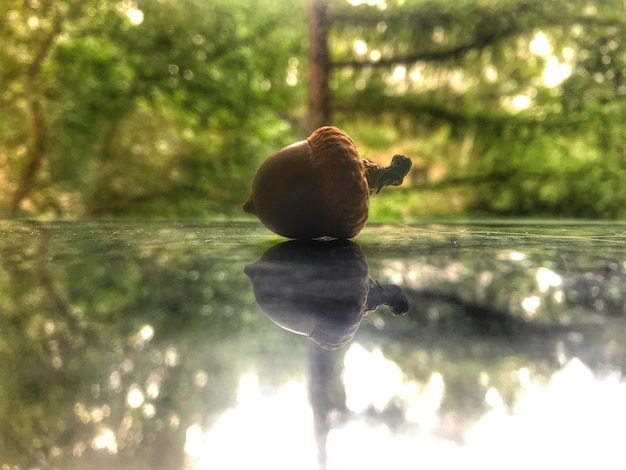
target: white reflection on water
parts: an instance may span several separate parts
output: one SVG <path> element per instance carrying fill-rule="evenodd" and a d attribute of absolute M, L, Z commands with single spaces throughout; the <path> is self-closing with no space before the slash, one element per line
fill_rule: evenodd
<path fill-rule="evenodd" d="M 399 367 L 392 361 L 384 357 L 380 349 L 376 349 L 370 352 L 355 342 L 344 355 L 344 365 L 343 380 L 346 396 L 346 406 L 353 412 L 360 413 L 371 407 L 378 411 L 383 411 L 387 406 L 392 398 L 400 393 L 403 383 L 403 374 Z"/>
<path fill-rule="evenodd" d="M 626 386 L 617 374 L 599 381 L 580 360 L 574 358 L 553 375 L 545 387 L 531 381 L 524 389 L 511 412 L 495 408 L 485 415 L 466 435 L 468 457 L 476 462 L 481 461 L 484 468 L 500 468 L 503 462 L 507 462 L 507 468 L 582 468 L 623 469 L 626 465 L 626 457 L 623 452 L 623 438 L 626 425 Z"/>
<path fill-rule="evenodd" d="M 112 455 L 117 453 L 118 449 L 116 436 L 114 432 L 110 428 L 106 427 L 101 427 L 95 436 L 92 441 L 92 448 L 95 450 L 101 450 L 105 449 Z"/>
<path fill-rule="evenodd" d="M 541 293 L 546 293 L 551 289 L 560 287 L 563 283 L 562 277 L 553 271 L 544 267 L 542 267 L 537 270 L 536 279 L 539 289 Z"/>
<path fill-rule="evenodd" d="M 188 429 L 185 450 L 188 457 L 186 468 L 195 470 L 263 468 L 282 469 L 317 469 L 317 463 L 312 414 L 308 399 L 308 394 L 305 382 L 292 382 L 284 385 L 270 394 L 263 393 L 259 387 L 258 377 L 254 374 L 246 374 L 241 377 L 237 394 L 237 405 L 222 414 L 214 425 L 206 432 L 202 434 L 200 426 L 194 425 Z"/>
<path fill-rule="evenodd" d="M 386 468 L 401 469 L 454 469 L 463 468 L 502 469 L 602 468 L 606 470 L 626 468 L 626 456 L 623 451 L 623 439 L 626 429 L 626 386 L 619 373 L 599 379 L 577 358 L 571 359 L 549 378 L 537 377 L 526 367 L 516 371 L 520 387 L 512 404 L 507 404 L 496 387 L 489 387 L 485 394 L 486 413 L 471 422 L 461 423 L 462 418 L 456 417 L 461 437 L 451 438 L 442 433 L 450 417 L 440 410 L 445 398 L 445 377 L 435 372 L 425 384 L 409 381 L 397 365 L 377 351 L 369 352 L 356 343 L 346 353 L 343 376 L 348 404 L 352 412 L 350 417 L 330 430 L 327 442 L 327 470 L 354 468 L 361 470 Z M 311 469 L 317 468 L 313 421 L 305 383 L 295 382 L 286 384 L 271 394 L 261 393 L 257 376 L 249 374 L 242 377 L 236 406 L 222 414 L 214 425 L 205 433 L 198 425 L 188 429 L 186 449 L 189 459 L 188 469 L 196 470 L 238 468 Z M 390 404 L 402 407 L 404 424 L 393 428 L 374 415 L 363 412 L 367 409 L 383 410 Z"/>
<path fill-rule="evenodd" d="M 430 429 L 434 427 L 444 394 L 445 386 L 442 375 L 434 371 L 426 384 L 419 384 L 414 381 L 406 381 L 405 375 L 396 363 L 384 357 L 380 349 L 369 351 L 355 342 L 346 353 L 344 359 L 344 370 L 342 375 L 346 396 L 346 405 L 349 410 L 355 413 L 362 413 L 371 408 L 378 412 L 382 412 L 390 405 L 399 406 L 403 411 L 403 418 L 410 423 L 418 424 L 421 429 Z"/>
<path fill-rule="evenodd" d="M 145 398 L 144 394 L 139 387 L 135 384 L 135 385 L 131 386 L 127 394 L 126 403 L 132 408 L 137 408 L 141 406 L 144 402 Z"/>
<path fill-rule="evenodd" d="M 542 304 L 542 299 L 538 296 L 534 295 L 525 298 L 522 300 L 521 305 L 527 315 L 527 316 L 531 317 L 535 315 Z"/>

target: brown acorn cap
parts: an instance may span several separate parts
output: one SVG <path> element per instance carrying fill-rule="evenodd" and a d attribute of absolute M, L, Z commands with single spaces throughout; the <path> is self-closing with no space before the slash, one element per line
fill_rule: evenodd
<path fill-rule="evenodd" d="M 329 228 L 328 236 L 339 238 L 351 238 L 360 232 L 367 220 L 369 212 L 369 186 L 361 159 L 354 143 L 347 133 L 333 126 L 326 126 L 315 130 L 307 140 L 312 150 L 314 167 L 321 176 L 322 192 L 324 196 Z"/>

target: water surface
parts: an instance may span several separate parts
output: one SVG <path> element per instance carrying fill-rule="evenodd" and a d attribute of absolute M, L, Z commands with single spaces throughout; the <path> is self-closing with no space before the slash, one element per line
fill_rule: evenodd
<path fill-rule="evenodd" d="M 626 434 L 626 386 L 622 377 L 626 361 L 626 224 L 524 224 L 370 225 L 352 242 L 287 243 L 253 222 L 175 223 L 46 223 L 0 221 L 0 469 L 226 469 L 253 468 L 297 469 L 392 468 L 626 468 L 622 437 Z"/>

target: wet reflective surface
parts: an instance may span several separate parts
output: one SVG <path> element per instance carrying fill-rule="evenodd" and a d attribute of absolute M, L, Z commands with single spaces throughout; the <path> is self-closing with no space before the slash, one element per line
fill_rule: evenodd
<path fill-rule="evenodd" d="M 121 469 L 297 468 L 302 469 L 385 468 L 625 468 L 626 386 L 623 377 L 626 355 L 626 224 L 476 224 L 368 226 L 353 242 L 285 242 L 255 223 L 60 223 L 0 222 L 0 468 Z"/>

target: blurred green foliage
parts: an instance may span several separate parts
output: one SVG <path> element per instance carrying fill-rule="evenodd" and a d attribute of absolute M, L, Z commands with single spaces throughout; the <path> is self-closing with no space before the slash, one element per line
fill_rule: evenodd
<path fill-rule="evenodd" d="M 10 111 L 0 117 L 0 176 L 7 190 L 1 195 L 0 204 L 10 216 L 18 213 L 11 200 L 21 185 L 32 185 L 18 207 L 28 213 L 62 215 L 194 216 L 225 211 L 240 203 L 255 168 L 264 157 L 290 140 L 291 129 L 285 117 L 297 95 L 283 80 L 289 59 L 301 53 L 305 18 L 301 5 L 292 2 L 204 1 L 187 0 L 175 2 L 55 1 L 9 1 L 0 5 L 0 15 L 8 25 L 0 33 L 3 46 L 0 58 L 1 107 Z M 33 124 L 33 102 L 43 109 L 45 120 L 40 127 Z M 30 183 L 22 178 L 32 163 L 38 167 Z M 44 141 L 38 154 L 32 147 L 39 136 Z M 285 28 L 285 15 L 293 19 Z"/>
<path fill-rule="evenodd" d="M 57 216 L 192 217 L 239 213 L 258 163 L 282 146 L 304 137 L 306 110 L 306 2 L 259 0 L 85 0 L 4 0 L 0 6 L 0 109 L 0 213 L 6 216 Z M 384 161 L 397 151 L 414 158 L 414 170 L 406 187 L 386 191 L 371 204 L 373 220 L 462 213 L 603 218 L 625 217 L 626 85 L 626 9 L 622 1 L 544 0 L 393 0 L 354 5 L 343 0 L 329 0 L 333 122 L 350 133 L 365 155 Z"/>
<path fill-rule="evenodd" d="M 387 8 L 343 6 L 337 16 L 343 27 L 333 31 L 336 69 L 333 82 L 338 124 L 351 129 L 357 141 L 364 140 L 373 158 L 393 150 L 414 156 L 413 188 L 389 191 L 380 203 L 373 202 L 373 218 L 394 219 L 427 214 L 452 215 L 467 211 L 471 214 L 562 217 L 616 218 L 625 216 L 626 150 L 626 45 L 623 33 L 626 15 L 623 2 L 506 0 L 446 2 L 428 1 L 386 2 Z"/>

